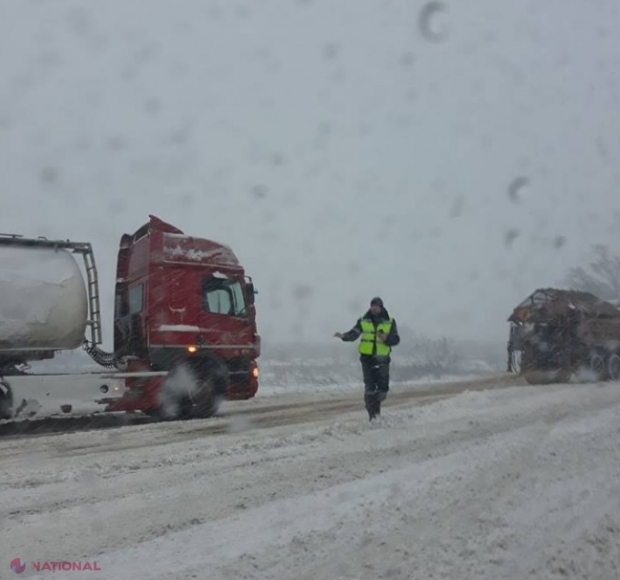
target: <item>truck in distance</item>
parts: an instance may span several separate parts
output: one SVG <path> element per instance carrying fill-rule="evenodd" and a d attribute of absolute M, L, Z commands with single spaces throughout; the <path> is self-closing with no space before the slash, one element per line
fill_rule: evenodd
<path fill-rule="evenodd" d="M 508 346 L 508 371 L 521 375 L 530 383 L 568 382 L 574 375 L 581 375 L 595 381 L 620 380 L 620 308 L 587 292 L 542 287 L 534 292 L 514 309 L 508 320 L 510 327 Z"/>

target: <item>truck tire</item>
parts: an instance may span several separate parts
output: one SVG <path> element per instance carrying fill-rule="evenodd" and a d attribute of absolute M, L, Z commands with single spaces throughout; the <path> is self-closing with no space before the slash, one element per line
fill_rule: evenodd
<path fill-rule="evenodd" d="M 9 420 L 13 418 L 13 396 L 11 388 L 8 382 L 0 379 L 0 420 Z"/>
<path fill-rule="evenodd" d="M 225 365 L 221 361 L 207 360 L 190 361 L 176 365 L 168 374 L 162 385 L 158 395 L 158 417 L 164 420 L 184 420 L 192 418 L 207 418 L 216 414 L 225 396 L 228 380 L 228 373 Z"/>
<path fill-rule="evenodd" d="M 510 369 L 513 374 L 518 375 L 522 372 L 522 354 L 523 354 L 521 350 L 511 350 L 510 355 Z"/>
<path fill-rule="evenodd" d="M 620 354 L 614 352 L 609 358 L 607 364 L 607 371 L 609 379 L 613 381 L 620 381 Z"/>
<path fill-rule="evenodd" d="M 599 353 L 595 353 L 591 355 L 590 362 L 590 370 L 594 376 L 594 380 L 598 382 L 608 379 L 607 368 L 604 357 Z"/>

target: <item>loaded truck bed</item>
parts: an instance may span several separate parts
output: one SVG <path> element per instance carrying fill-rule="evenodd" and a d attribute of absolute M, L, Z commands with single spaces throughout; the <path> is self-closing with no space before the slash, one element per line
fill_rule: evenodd
<path fill-rule="evenodd" d="M 594 381 L 607 380 L 620 380 L 620 310 L 615 305 L 601 299 L 591 293 L 551 288 L 537 290 L 515 308 L 509 318 L 510 330 L 508 345 L 508 370 L 523 375 L 529 382 L 566 382 L 576 377 Z"/>

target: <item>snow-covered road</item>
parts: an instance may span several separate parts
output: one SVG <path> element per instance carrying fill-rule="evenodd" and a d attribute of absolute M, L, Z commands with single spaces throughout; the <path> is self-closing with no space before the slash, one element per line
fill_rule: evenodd
<path fill-rule="evenodd" d="M 0 539 L 1 550 L 0 578 L 18 577 L 8 569 L 10 560 L 21 557 L 28 569 L 21 577 L 139 579 L 381 579 L 476 579 L 571 578 L 604 580 L 620 578 L 620 384 L 485 388 L 489 383 L 392 394 L 379 426 L 368 425 L 359 395 L 302 394 L 230 404 L 221 419 L 129 427 L 63 435 L 0 440 Z M 30 562 L 59 561 L 96 561 L 102 572 L 32 573 Z"/>

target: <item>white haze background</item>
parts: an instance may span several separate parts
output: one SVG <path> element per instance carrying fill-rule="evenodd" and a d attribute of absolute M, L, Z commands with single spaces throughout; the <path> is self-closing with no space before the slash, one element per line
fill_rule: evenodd
<path fill-rule="evenodd" d="M 430 42 L 418 25 L 423 2 L 364 0 L 163 1 L 111 0 L 104 2 L 0 0 L 0 231 L 93 241 L 101 277 L 106 338 L 110 342 L 116 253 L 121 233 L 135 231 L 152 213 L 191 234 L 229 243 L 258 285 L 259 330 L 267 341 L 328 341 L 335 330 L 347 330 L 374 294 L 380 294 L 401 325 L 434 334 L 505 341 L 509 310 L 536 287 L 557 284 L 568 267 L 583 262 L 593 243 L 619 243 L 620 76 L 619 4 L 613 0 L 590 3 L 554 0 L 505 3 L 492 0 L 448 1 L 430 22 L 442 41 Z M 528 183 L 511 198 L 510 184 L 521 177 Z"/>

